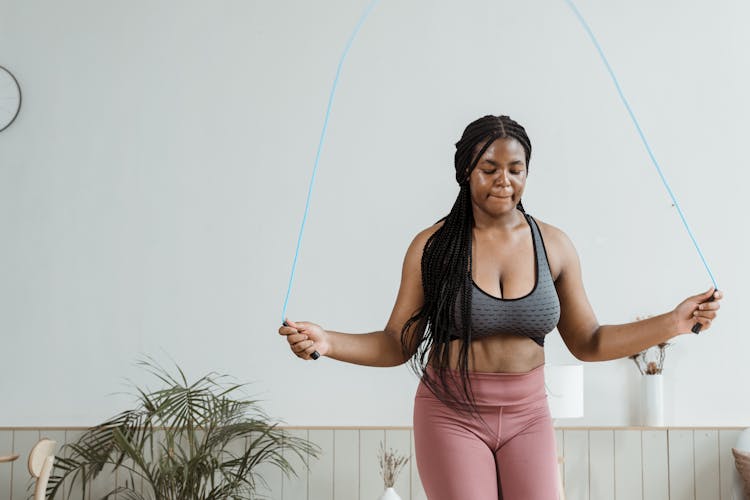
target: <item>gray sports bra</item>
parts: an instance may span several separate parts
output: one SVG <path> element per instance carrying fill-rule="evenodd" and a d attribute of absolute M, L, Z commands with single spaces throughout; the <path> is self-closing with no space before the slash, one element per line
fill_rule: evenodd
<path fill-rule="evenodd" d="M 509 333 L 528 337 L 543 347 L 545 336 L 555 328 L 560 318 L 560 304 L 549 266 L 542 236 L 536 223 L 530 215 L 523 214 L 532 230 L 535 259 L 535 286 L 529 294 L 520 298 L 504 299 L 495 297 L 481 290 L 472 278 L 471 325 L 471 338 L 476 339 L 500 333 Z M 460 300 L 456 300 L 456 322 L 461 325 L 461 313 Z M 462 332 L 452 327 L 449 331 L 452 338 L 461 338 Z"/>

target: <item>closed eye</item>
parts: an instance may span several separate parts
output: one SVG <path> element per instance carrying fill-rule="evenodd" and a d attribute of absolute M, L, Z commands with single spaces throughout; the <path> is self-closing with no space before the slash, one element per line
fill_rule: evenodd
<path fill-rule="evenodd" d="M 482 170 L 483 173 L 490 175 L 495 173 L 497 171 L 495 170 Z M 509 173 L 516 175 L 519 175 L 523 173 L 523 170 L 514 170 Z"/>

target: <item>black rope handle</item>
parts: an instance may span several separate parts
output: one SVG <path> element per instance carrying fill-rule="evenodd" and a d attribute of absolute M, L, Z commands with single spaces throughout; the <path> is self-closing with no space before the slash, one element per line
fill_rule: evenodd
<path fill-rule="evenodd" d="M 702 324 L 697 322 L 696 322 L 691 329 L 691 331 L 695 334 L 699 334 L 702 328 Z M 719 290 L 715 289 L 711 296 L 708 300 L 708 302 L 711 302 L 715 300 L 715 293 Z"/>
<path fill-rule="evenodd" d="M 311 358 L 314 360 L 317 360 L 320 356 L 319 352 L 316 350 L 311 354 Z M 285 320 L 283 323 L 283 326 L 289 326 Z"/>

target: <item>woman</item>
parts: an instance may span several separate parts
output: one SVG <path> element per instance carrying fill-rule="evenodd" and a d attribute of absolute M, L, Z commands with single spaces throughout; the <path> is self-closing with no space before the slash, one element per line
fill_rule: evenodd
<path fill-rule="evenodd" d="M 309 360 L 314 352 L 337 360 L 369 366 L 395 366 L 410 361 L 421 376 L 414 407 L 414 431 L 417 463 L 421 481 L 429 500 L 551 500 L 558 499 L 556 445 L 544 385 L 544 336 L 556 327 L 573 356 L 583 361 L 605 361 L 629 356 L 690 330 L 697 321 L 705 331 L 716 316 L 722 293 L 713 289 L 686 299 L 670 312 L 624 325 L 599 325 L 585 294 L 577 252 L 563 231 L 525 214 L 522 201 L 532 148 L 524 128 L 507 116 L 485 116 L 468 125 L 456 147 L 455 168 L 460 192 L 449 215 L 417 234 L 406 252 L 396 304 L 384 330 L 366 334 L 351 334 L 328 331 L 313 323 L 288 321 L 279 330 L 297 356 Z"/>

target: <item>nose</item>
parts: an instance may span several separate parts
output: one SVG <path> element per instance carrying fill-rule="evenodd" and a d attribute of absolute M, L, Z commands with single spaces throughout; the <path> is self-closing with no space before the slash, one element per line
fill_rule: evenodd
<path fill-rule="evenodd" d="M 507 174 L 504 170 L 500 170 L 497 182 L 502 186 L 506 186 L 510 185 L 509 178 Z"/>

